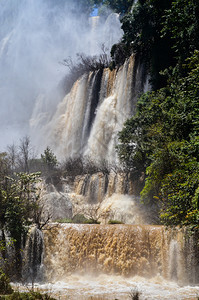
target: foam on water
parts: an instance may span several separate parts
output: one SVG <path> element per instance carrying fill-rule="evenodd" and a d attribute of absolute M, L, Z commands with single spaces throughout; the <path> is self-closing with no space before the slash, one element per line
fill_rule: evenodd
<path fill-rule="evenodd" d="M 77 274 L 64 277 L 64 281 L 59 281 L 55 283 L 41 284 L 35 284 L 36 289 L 47 292 L 58 299 L 63 300 L 69 299 L 74 300 L 103 300 L 111 300 L 115 299 L 124 300 L 131 299 L 130 296 L 132 292 L 136 290 L 140 292 L 140 300 L 161 300 L 165 299 L 180 300 L 197 300 L 197 296 L 199 293 L 199 287 L 186 286 L 182 287 L 176 283 L 167 281 L 160 276 L 157 276 L 149 280 L 145 278 L 136 276 L 135 277 L 125 278 L 121 276 L 108 275 L 90 276 L 82 276 Z M 24 289 L 21 286 L 20 289 Z"/>

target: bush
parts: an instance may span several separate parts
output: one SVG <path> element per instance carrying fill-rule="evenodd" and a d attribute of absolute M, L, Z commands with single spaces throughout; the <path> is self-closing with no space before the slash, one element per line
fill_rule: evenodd
<path fill-rule="evenodd" d="M 64 161 L 62 162 L 61 167 L 61 171 L 62 176 L 69 176 L 74 177 L 78 175 L 83 175 L 88 174 L 90 175 L 95 174 L 99 172 L 103 173 L 104 175 L 108 175 L 112 169 L 115 172 L 117 172 L 119 168 L 114 165 L 111 165 L 105 160 L 98 164 L 88 157 L 84 157 L 80 156 L 79 157 L 73 158 L 68 158 Z"/>
<path fill-rule="evenodd" d="M 65 223 L 82 224 L 99 224 L 101 223 L 97 221 L 97 220 L 89 218 L 87 218 L 82 214 L 77 214 L 71 219 L 65 218 L 56 220 L 56 222 L 61 223 Z"/>
<path fill-rule="evenodd" d="M 108 221 L 108 224 L 125 224 L 121 221 L 117 220 L 112 220 L 112 219 Z"/>
<path fill-rule="evenodd" d="M 75 56 L 77 56 L 77 60 L 76 64 L 72 59 L 73 58 L 69 57 L 65 59 L 61 63 L 69 69 L 69 74 L 66 75 L 65 80 L 65 85 L 66 83 L 65 89 L 64 87 L 66 93 L 68 93 L 72 87 L 73 83 L 84 74 L 87 73 L 95 71 L 102 70 L 109 67 L 111 61 L 110 57 L 111 56 L 107 53 L 108 49 L 107 50 L 103 44 L 101 48 L 102 52 L 100 55 L 89 56 L 82 53 L 79 53 Z"/>
<path fill-rule="evenodd" d="M 57 221 L 55 222 L 62 223 L 73 223 L 73 220 L 72 219 L 64 218 L 62 219 L 55 220 Z"/>
<path fill-rule="evenodd" d="M 17 292 L 15 292 L 10 295 L 2 296 L 0 296 L 0 300 L 56 300 L 56 299 L 51 297 L 47 294 L 43 294 L 36 292 L 23 293 Z"/>
<path fill-rule="evenodd" d="M 100 224 L 100 222 L 96 220 L 92 219 L 88 219 L 83 223 L 86 224 Z"/>
<path fill-rule="evenodd" d="M 132 53 L 132 51 L 131 47 L 129 47 L 124 43 L 120 42 L 120 43 L 115 44 L 112 46 L 111 53 L 112 62 L 110 63 L 109 67 L 111 70 L 115 68 L 115 67 L 119 67 L 124 64 L 125 60 L 128 58 L 129 58 Z"/>
<path fill-rule="evenodd" d="M 130 299 L 135 300 L 139 300 L 140 298 L 140 292 L 137 290 L 132 290 L 130 293 Z"/>
<path fill-rule="evenodd" d="M 78 214 L 74 216 L 72 220 L 72 223 L 81 224 L 98 224 L 100 223 L 95 220 L 91 219 L 87 219 L 84 215 L 80 214 Z"/>
<path fill-rule="evenodd" d="M 0 271 L 0 294 L 4 294 L 2 295 L 8 294 L 12 294 L 13 292 L 13 290 L 10 284 L 10 280 L 9 279 L 4 272 Z"/>

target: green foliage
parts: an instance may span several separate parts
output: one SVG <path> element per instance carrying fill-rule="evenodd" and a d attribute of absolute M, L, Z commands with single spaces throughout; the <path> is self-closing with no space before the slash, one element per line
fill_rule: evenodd
<path fill-rule="evenodd" d="M 111 218 L 108 222 L 108 224 L 124 224 L 124 223 L 118 220 L 113 220 L 115 219 L 112 220 Z"/>
<path fill-rule="evenodd" d="M 95 219 L 89 219 L 91 218 L 87 219 L 84 223 L 85 224 L 100 224 L 100 222 Z"/>
<path fill-rule="evenodd" d="M 199 2 L 196 0 L 175 0 L 171 1 L 163 0 L 138 0 L 132 11 L 125 15 L 121 20 L 124 33 L 121 43 L 116 46 L 112 49 L 112 55 L 113 61 L 118 51 L 127 57 L 133 52 L 134 53 L 141 58 L 150 74 L 153 89 L 156 90 L 166 85 L 167 78 L 160 72 L 171 66 L 177 66 L 178 70 L 183 73 L 182 65 L 185 59 L 192 55 L 195 50 L 199 49 L 199 41 L 198 37 L 199 27 Z M 116 66 L 117 64 L 117 60 L 115 60 Z"/>
<path fill-rule="evenodd" d="M 199 183 L 199 86 L 199 51 L 195 51 L 193 56 L 186 60 L 183 70 L 185 77 L 176 76 L 176 70 L 174 76 L 170 78 L 168 86 L 160 90 L 143 95 L 139 101 L 137 107 L 137 112 L 135 116 L 126 122 L 124 129 L 119 134 L 119 139 L 121 143 L 118 146 L 119 158 L 124 161 L 134 176 L 140 176 L 144 172 L 146 176 L 145 186 L 141 193 L 141 197 L 145 201 L 158 202 L 162 206 L 161 217 L 164 223 L 176 225 L 179 224 L 192 225 L 195 229 L 198 228 L 199 212 L 199 203 L 198 199 Z"/>
<path fill-rule="evenodd" d="M 83 214 L 78 214 L 76 215 L 71 219 L 66 218 L 62 219 L 55 220 L 57 221 L 55 222 L 62 223 L 67 223 L 82 224 L 99 224 L 99 222 L 97 220 L 91 219 L 86 218 Z"/>
<path fill-rule="evenodd" d="M 122 28 L 124 32 L 122 42 L 125 46 L 124 48 L 127 55 L 132 52 L 139 56 L 149 72 L 151 77 L 151 81 L 154 88 L 155 89 L 165 86 L 165 78 L 158 73 L 163 70 L 172 64 L 174 51 L 171 48 L 171 40 L 169 34 L 162 37 L 163 24 L 163 20 L 166 10 L 170 8 L 171 4 L 171 1 L 163 0 L 138 0 L 134 7 L 132 11 L 124 16 L 121 21 L 122 23 Z"/>
<path fill-rule="evenodd" d="M 73 223 L 73 220 L 68 218 L 64 218 L 62 219 L 57 219 L 56 222 L 61 223 Z"/>
<path fill-rule="evenodd" d="M 111 70 L 115 68 L 115 66 L 120 66 L 124 64 L 126 58 L 128 58 L 131 54 L 131 47 L 130 47 L 123 42 L 119 42 L 121 43 L 114 44 L 111 49 L 111 53 L 112 61 L 109 67 Z"/>
<path fill-rule="evenodd" d="M 7 243 L 5 237 L 5 230 L 14 242 L 15 254 L 16 272 L 18 272 L 17 276 L 20 277 L 21 259 L 21 253 L 22 241 L 26 234 L 28 230 L 28 226 L 32 223 L 39 223 L 38 217 L 39 205 L 39 192 L 37 188 L 37 184 L 40 179 L 40 173 L 21 173 L 13 174 L 13 177 L 9 176 L 9 172 L 6 173 L 0 173 L 0 219 L 1 241 L 1 249 L 2 257 L 5 263 Z"/>
<path fill-rule="evenodd" d="M 178 61 L 182 63 L 186 58 L 193 54 L 196 49 L 199 49 L 199 41 L 198 37 L 199 27 L 199 2 L 196 0 L 173 0 L 170 9 L 166 11 L 165 15 L 164 20 L 163 36 L 171 35 L 172 39 L 172 45 L 175 51 L 176 55 Z"/>
<path fill-rule="evenodd" d="M 6 228 L 10 234 L 12 238 L 16 239 L 17 241 L 21 240 L 21 236 L 27 232 L 27 226 L 29 226 L 34 219 L 34 214 L 38 207 L 38 203 L 37 202 L 38 198 L 36 184 L 39 179 L 40 173 L 33 173 L 29 174 L 25 173 L 18 173 L 15 178 L 7 177 L 8 184 L 7 185 L 7 189 L 3 191 L 4 199 L 5 204 L 6 202 L 6 209 L 5 214 Z"/>
<path fill-rule="evenodd" d="M 80 214 L 78 214 L 74 216 L 72 220 L 74 222 L 72 223 L 77 223 L 82 224 L 86 222 L 87 220 L 87 219 L 84 215 Z"/>
<path fill-rule="evenodd" d="M 97 220 L 92 219 L 88 218 L 90 219 L 86 218 L 83 214 L 76 214 L 72 219 L 72 223 L 83 224 L 99 224 L 99 222 L 97 222 Z"/>
<path fill-rule="evenodd" d="M 13 292 L 13 290 L 10 284 L 10 280 L 9 279 L 4 272 L 0 270 L 0 293 L 1 295 L 12 294 Z"/>
<path fill-rule="evenodd" d="M 56 300 L 56 299 L 51 297 L 47 294 L 43 294 L 36 292 L 31 292 L 25 293 L 15 292 L 10 295 L 2 296 L 0 296 L 0 300 Z"/>

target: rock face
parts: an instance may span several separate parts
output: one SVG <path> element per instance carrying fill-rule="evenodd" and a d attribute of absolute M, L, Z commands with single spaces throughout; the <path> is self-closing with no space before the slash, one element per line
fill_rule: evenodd
<path fill-rule="evenodd" d="M 41 205 L 43 208 L 43 219 L 46 220 L 49 215 L 50 219 L 50 220 L 54 221 L 68 218 L 69 219 L 73 218 L 72 217 L 72 204 L 70 200 L 69 194 L 65 192 L 61 192 L 55 188 L 55 186 L 51 184 L 46 185 L 45 183 L 42 188 L 41 201 Z"/>

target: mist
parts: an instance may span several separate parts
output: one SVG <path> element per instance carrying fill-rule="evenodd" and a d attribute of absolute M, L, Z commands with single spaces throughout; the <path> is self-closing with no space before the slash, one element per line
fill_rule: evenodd
<path fill-rule="evenodd" d="M 99 54 L 103 43 L 110 50 L 112 44 L 118 41 L 121 36 L 121 31 L 119 23 L 117 29 L 106 25 L 112 21 L 110 20 L 99 25 L 100 21 L 98 17 L 89 18 L 85 15 L 80 13 L 77 6 L 71 1 L 33 0 L 0 0 L 0 108 L 0 151 L 4 150 L 7 145 L 16 141 L 25 135 L 29 135 L 29 121 L 37 104 L 36 111 L 43 110 L 44 115 L 53 114 L 54 109 L 62 98 L 63 94 L 60 83 L 68 71 L 65 66 L 60 63 L 69 56 L 75 59 L 77 53 L 85 53 L 89 55 L 94 55 Z M 41 105 L 38 104 L 38 98 L 43 99 Z"/>

